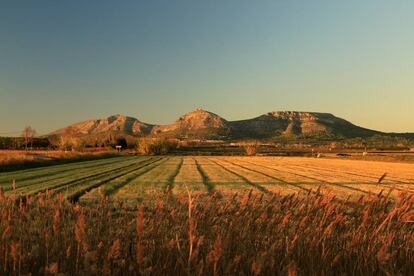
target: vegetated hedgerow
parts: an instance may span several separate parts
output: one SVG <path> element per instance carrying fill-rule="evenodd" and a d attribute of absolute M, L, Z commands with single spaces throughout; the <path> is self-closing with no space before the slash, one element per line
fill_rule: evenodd
<path fill-rule="evenodd" d="M 175 197 L 170 194 L 154 195 L 154 199 L 136 206 L 128 206 L 124 203 L 110 203 L 102 194 L 100 204 L 83 206 L 69 204 L 59 196 L 53 198 L 48 193 L 17 200 L 17 195 L 0 197 L 0 267 L 3 274 L 51 274 L 64 273 L 70 275 L 129 275 L 144 274 L 167 275 L 231 275 L 235 274 L 250 275 L 324 275 L 328 274 L 367 275 L 379 274 L 410 275 L 414 270 L 414 234 L 413 230 L 414 212 L 414 197 L 402 194 L 394 200 L 376 196 L 367 196 L 356 202 L 338 202 L 333 196 L 314 194 L 270 197 L 251 193 L 230 198 L 220 198 L 214 195 L 202 197 Z"/>
<path fill-rule="evenodd" d="M 138 153 L 148 155 L 164 155 L 168 153 L 174 148 L 177 146 L 175 142 L 171 140 L 165 139 L 153 138 L 155 139 L 149 138 L 141 138 L 137 140 L 137 145 L 136 149 Z"/>
<path fill-rule="evenodd" d="M 255 143 L 246 143 L 242 145 L 243 149 L 245 153 L 245 155 L 249 156 L 253 156 L 257 154 L 258 149 L 259 145 L 256 141 Z"/>

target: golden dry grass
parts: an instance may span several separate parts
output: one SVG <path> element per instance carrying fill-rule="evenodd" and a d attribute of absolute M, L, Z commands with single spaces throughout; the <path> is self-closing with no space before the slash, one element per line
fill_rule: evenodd
<path fill-rule="evenodd" d="M 121 274 L 190 274 L 217 275 L 240 274 L 250 275 L 287 274 L 309 275 L 348 274 L 356 275 L 389 274 L 406 275 L 413 271 L 414 255 L 414 164 L 408 164 L 310 158 L 179 156 L 157 157 L 128 156 L 109 159 L 95 160 L 6 173 L 0 173 L 0 222 L 0 268 L 4 274 Z M 65 198 L 79 202 L 72 205 Z M 386 171 L 386 176 L 378 183 Z"/>
<path fill-rule="evenodd" d="M 179 156 L 157 157 L 129 157 L 90 161 L 0 174 L 0 211 L 0 266 L 4 274 L 52 274 L 61 273 L 75 275 L 117 274 L 190 275 L 227 275 L 232 274 L 255 275 L 325 275 L 329 274 L 352 275 L 409 275 L 414 269 L 414 165 L 376 162 L 309 158 Z M 79 202 L 71 205 L 64 197 Z M 377 182 L 387 172 L 385 178 Z"/>
<path fill-rule="evenodd" d="M 8 275 L 31 274 L 110 275 L 184 275 L 230 275 L 234 274 L 253 275 L 325 275 L 329 274 L 354 275 L 410 275 L 414 268 L 413 195 L 400 194 L 395 200 L 379 197 L 365 196 L 358 201 L 340 202 L 330 195 L 314 194 L 263 197 L 259 194 L 248 193 L 228 198 L 219 198 L 214 195 L 195 196 L 191 194 L 172 198 L 167 194 L 152 194 L 153 200 L 138 206 L 128 206 L 119 202 L 112 206 L 102 195 L 98 204 L 81 206 L 68 204 L 59 195 L 54 198 L 47 193 L 25 198 L 16 204 L 15 195 L 0 195 L 0 266 L 3 273 Z"/>

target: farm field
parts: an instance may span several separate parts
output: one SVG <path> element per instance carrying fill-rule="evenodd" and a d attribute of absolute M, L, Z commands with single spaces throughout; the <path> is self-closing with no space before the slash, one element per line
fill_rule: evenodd
<path fill-rule="evenodd" d="M 252 193 L 288 195 L 294 193 L 305 194 L 314 193 L 331 194 L 340 199 L 357 199 L 362 196 L 378 194 L 396 196 L 401 192 L 414 193 L 414 164 L 392 163 L 366 161 L 340 160 L 294 157 L 260 157 L 164 156 L 129 156 L 80 162 L 12 172 L 0 173 L 0 186 L 6 194 L 25 195 L 36 195 L 47 190 L 52 194 L 61 193 L 65 198 L 86 203 L 96 201 L 103 195 L 110 200 L 142 201 L 167 192 L 174 196 L 191 191 L 200 195 L 216 194 L 220 196 L 230 196 L 251 191 Z M 378 184 L 378 179 L 386 173 L 385 178 Z"/>
<path fill-rule="evenodd" d="M 119 154 L 111 149 L 103 149 L 105 150 L 77 152 L 73 152 L 54 150 L 0 150 L 0 172 L 15 171 L 23 169 L 33 168 L 54 165 L 91 160 L 103 159 L 116 156 Z"/>
<path fill-rule="evenodd" d="M 0 174 L 0 270 L 5 275 L 232 275 L 411 275 L 414 270 L 414 165 L 410 164 L 292 157 L 134 156 L 124 156 L 17 171 Z"/>

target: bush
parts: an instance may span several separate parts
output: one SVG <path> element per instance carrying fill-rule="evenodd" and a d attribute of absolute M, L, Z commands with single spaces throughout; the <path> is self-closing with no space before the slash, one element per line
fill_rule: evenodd
<path fill-rule="evenodd" d="M 248 143 L 243 145 L 243 149 L 245 153 L 245 155 L 250 156 L 255 156 L 257 153 L 258 148 L 258 144 L 256 143 Z"/>
<path fill-rule="evenodd" d="M 142 138 L 138 140 L 137 145 L 137 152 L 141 154 L 150 155 L 164 155 L 169 153 L 172 149 L 176 148 L 176 143 L 170 140 L 164 139 L 163 139 Z"/>

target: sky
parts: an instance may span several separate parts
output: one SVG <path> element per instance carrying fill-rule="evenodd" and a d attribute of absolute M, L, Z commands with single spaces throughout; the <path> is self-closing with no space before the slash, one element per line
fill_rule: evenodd
<path fill-rule="evenodd" d="M 0 135 L 18 135 L 27 124 L 43 134 L 79 121 L 117 114 L 129 115 L 147 123 L 162 124 L 171 123 L 183 114 L 200 107 L 218 114 L 228 120 L 252 118 L 271 111 L 288 110 L 327 112 L 365 127 L 388 132 L 414 132 L 414 1 L 366 0 L 329 1 L 315 0 L 266 1 L 230 0 L 196 1 L 192 0 L 110 1 L 99 0 L 43 1 L 6 0 L 0 2 Z"/>

